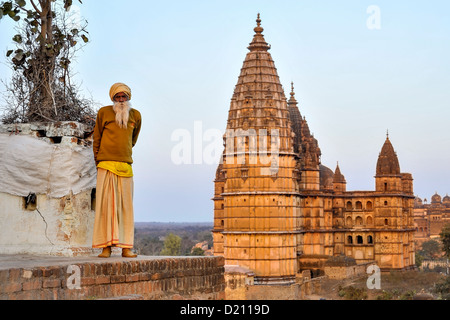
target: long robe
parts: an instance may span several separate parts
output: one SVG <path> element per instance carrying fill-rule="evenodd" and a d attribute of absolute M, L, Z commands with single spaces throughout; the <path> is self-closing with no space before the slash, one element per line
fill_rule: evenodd
<path fill-rule="evenodd" d="M 133 191 L 134 185 L 132 177 L 121 177 L 107 170 L 98 167 L 97 178 L 96 201 L 96 213 L 94 227 L 93 244 L 93 248 L 104 248 L 110 246 L 114 246 L 122 248 L 133 248 L 134 240 L 134 221 L 133 198 Z"/>

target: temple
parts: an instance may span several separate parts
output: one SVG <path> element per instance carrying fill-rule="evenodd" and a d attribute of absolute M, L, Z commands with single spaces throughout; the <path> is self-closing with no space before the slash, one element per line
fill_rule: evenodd
<path fill-rule="evenodd" d="M 375 191 L 347 191 L 345 178 L 338 165 L 334 171 L 321 164 L 322 153 L 318 142 L 311 133 L 306 118 L 302 117 L 292 84 L 289 101 L 286 97 L 270 52 L 271 47 L 265 40 L 260 17 L 258 13 L 257 26 L 231 100 L 224 142 L 224 152 L 216 173 L 214 196 L 214 254 L 225 257 L 225 265 L 249 268 L 254 274 L 255 284 L 269 285 L 292 284 L 302 271 L 311 270 L 317 275 L 323 274 L 325 266 L 338 261 L 347 264 L 375 263 L 383 270 L 399 270 L 411 268 L 415 265 L 414 250 L 414 229 L 413 213 L 414 199 L 412 174 L 401 173 L 398 158 L 388 136 L 381 150 L 376 168 Z"/>

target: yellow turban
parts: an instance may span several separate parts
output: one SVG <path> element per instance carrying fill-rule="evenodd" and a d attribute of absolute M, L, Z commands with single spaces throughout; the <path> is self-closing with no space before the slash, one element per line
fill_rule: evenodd
<path fill-rule="evenodd" d="M 114 100 L 114 96 L 119 93 L 122 92 L 126 94 L 128 97 L 130 101 L 131 99 L 131 90 L 126 84 L 120 83 L 116 83 L 111 87 L 110 92 L 110 97 L 113 102 Z"/>

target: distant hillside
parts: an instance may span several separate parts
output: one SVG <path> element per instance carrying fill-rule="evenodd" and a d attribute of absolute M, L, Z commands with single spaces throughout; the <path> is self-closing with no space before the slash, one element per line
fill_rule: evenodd
<path fill-rule="evenodd" d="M 171 233 L 177 235 L 182 239 L 181 248 L 182 255 L 189 255 L 193 246 L 200 242 L 207 241 L 210 248 L 213 246 L 212 233 L 213 223 L 192 223 L 188 222 L 182 223 L 150 222 L 135 222 L 135 248 L 139 254 L 144 255 L 156 256 L 159 255 L 164 246 L 164 240 L 167 235 Z"/>
<path fill-rule="evenodd" d="M 138 229 L 182 229 L 188 227 L 208 227 L 212 228 L 213 226 L 213 222 L 135 222 L 135 228 Z"/>

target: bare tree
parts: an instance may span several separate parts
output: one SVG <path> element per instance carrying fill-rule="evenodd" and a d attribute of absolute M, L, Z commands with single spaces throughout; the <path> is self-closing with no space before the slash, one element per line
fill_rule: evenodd
<path fill-rule="evenodd" d="M 16 46 L 16 50 L 8 50 L 7 57 L 14 72 L 10 83 L 5 84 L 7 90 L 5 96 L 6 105 L 2 119 L 3 123 L 13 123 L 43 121 L 76 121 L 92 124 L 95 118 L 91 100 L 79 97 L 79 89 L 71 80 L 72 71 L 70 65 L 81 46 L 89 41 L 86 30 L 87 22 L 72 23 L 70 17 L 70 9 L 73 0 L 14 0 L 0 3 L 0 19 L 7 16 L 18 22 L 17 33 L 12 39 Z"/>

